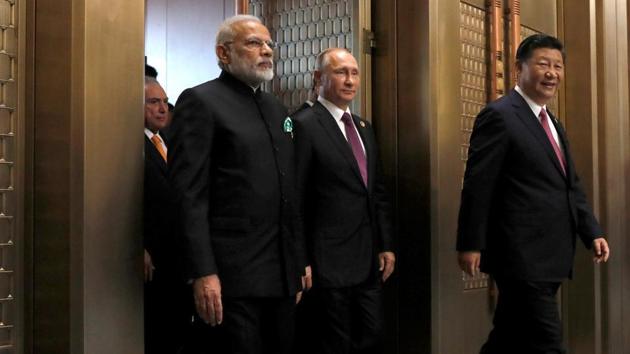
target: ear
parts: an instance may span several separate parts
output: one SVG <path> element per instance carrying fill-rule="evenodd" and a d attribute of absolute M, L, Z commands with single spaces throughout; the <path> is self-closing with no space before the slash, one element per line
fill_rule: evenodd
<path fill-rule="evenodd" d="M 514 66 L 514 71 L 516 74 L 517 81 L 520 76 L 522 71 L 522 66 L 525 65 L 521 62 L 517 61 L 515 61 Z"/>
<path fill-rule="evenodd" d="M 322 74 L 322 72 L 318 70 L 315 70 L 313 73 L 313 85 L 317 85 L 316 84 L 321 86 Z"/>
<path fill-rule="evenodd" d="M 224 64 L 230 64 L 230 58 L 228 54 L 228 50 L 227 46 L 223 45 L 217 45 L 215 49 L 216 55 L 219 60 L 220 61 Z"/>
<path fill-rule="evenodd" d="M 313 73 L 313 87 L 314 87 L 318 86 L 316 91 L 318 94 L 322 87 L 322 72 L 318 70 L 315 70 Z"/>

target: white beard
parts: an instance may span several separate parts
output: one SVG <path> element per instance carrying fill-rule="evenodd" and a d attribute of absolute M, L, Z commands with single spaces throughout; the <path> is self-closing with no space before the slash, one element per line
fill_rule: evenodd
<path fill-rule="evenodd" d="M 249 65 L 247 62 L 237 57 L 232 63 L 227 65 L 227 71 L 244 82 L 253 87 L 257 87 L 263 82 L 272 80 L 274 76 L 274 72 L 273 67 L 271 68 L 261 70 L 254 66 Z"/>

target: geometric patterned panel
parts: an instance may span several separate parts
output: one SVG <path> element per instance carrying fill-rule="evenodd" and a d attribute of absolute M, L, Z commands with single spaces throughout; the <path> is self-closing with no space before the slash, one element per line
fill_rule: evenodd
<path fill-rule="evenodd" d="M 487 59 L 489 55 L 485 32 L 485 11 L 460 1 L 460 37 L 461 53 L 460 60 L 461 82 L 460 88 L 461 98 L 461 145 L 462 177 L 467 157 L 469 142 L 475 117 L 487 103 Z"/>
<path fill-rule="evenodd" d="M 16 176 L 15 163 L 17 153 L 16 149 L 17 105 L 17 80 L 16 76 L 17 62 L 17 32 L 16 28 L 17 0 L 0 0 L 0 354 L 15 353 L 14 345 L 16 338 L 14 326 L 16 312 L 14 296 L 15 292 L 15 276 L 14 271 L 18 261 L 15 248 L 15 243 L 18 239 L 15 234 L 15 221 L 16 207 L 15 180 Z"/>
<path fill-rule="evenodd" d="M 315 58 L 321 51 L 330 47 L 339 47 L 346 48 L 352 51 L 352 18 L 353 0 L 250 0 L 249 10 L 250 14 L 261 18 L 271 33 L 273 40 L 279 44 L 274 51 L 275 75 L 271 83 L 265 83 L 263 89 L 274 94 L 292 111 L 308 99 L 312 84 L 312 74 L 315 64 Z"/>
<path fill-rule="evenodd" d="M 462 184 L 468 152 L 470 137 L 476 116 L 487 103 L 488 91 L 487 87 L 488 75 L 488 68 L 487 61 L 490 54 L 487 47 L 486 30 L 486 11 L 464 2 L 460 2 L 460 41 L 461 51 L 460 62 L 461 82 L 460 86 L 461 102 L 461 114 L 460 118 L 461 128 L 460 156 L 461 162 L 461 178 Z M 488 287 L 488 275 L 484 273 L 471 277 L 462 271 L 463 290 L 479 289 Z"/>

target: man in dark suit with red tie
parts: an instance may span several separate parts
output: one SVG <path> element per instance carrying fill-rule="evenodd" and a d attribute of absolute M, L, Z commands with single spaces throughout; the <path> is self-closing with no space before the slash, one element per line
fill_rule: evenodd
<path fill-rule="evenodd" d="M 266 353 L 289 354 L 292 346 L 296 297 L 302 289 L 302 278 L 306 264 L 304 255 L 300 216 L 296 207 L 293 126 L 286 109 L 273 95 L 262 91 L 261 84 L 273 78 L 273 49 L 275 45 L 267 28 L 255 16 L 239 15 L 228 19 L 219 27 L 215 50 L 222 72 L 218 78 L 184 91 L 177 101 L 170 132 L 169 177 L 177 194 L 186 251 L 187 277 L 192 280 L 197 316 L 195 320 L 196 334 L 195 353 Z M 213 334 L 221 333 L 212 340 L 207 337 Z"/>
<path fill-rule="evenodd" d="M 302 199 L 308 255 L 312 270 L 313 290 L 306 295 L 313 298 L 319 318 L 311 319 L 320 325 L 314 345 L 309 347 L 317 353 L 378 353 L 383 329 L 383 308 L 382 285 L 394 270 L 395 257 L 392 248 L 392 231 L 391 211 L 380 170 L 376 142 L 370 123 L 350 113 L 349 106 L 360 86 L 359 68 L 355 59 L 347 49 L 331 48 L 320 53 L 316 61 L 314 76 L 320 87 L 318 100 L 312 107 L 294 115 L 298 178 L 298 190 Z"/>
<path fill-rule="evenodd" d="M 530 354 L 565 353 L 562 343 L 561 323 L 555 296 L 562 281 L 571 275 L 577 234 L 587 248 L 593 248 L 595 263 L 606 262 L 609 256 L 609 248 L 602 231 L 589 206 L 571 157 L 566 134 L 562 126 L 545 106 L 555 95 L 564 75 L 564 52 L 562 43 L 554 37 L 538 34 L 524 39 L 518 48 L 516 58 L 517 86 L 504 97 L 487 105 L 477 116 L 471 138 L 460 208 L 457 243 L 458 259 L 461 269 L 472 276 L 480 270 L 493 276 L 500 292 L 494 318 L 494 327 L 481 351 L 484 354 Z"/>
<path fill-rule="evenodd" d="M 177 236 L 176 222 L 173 205 L 175 199 L 167 179 L 167 142 L 162 133 L 169 123 L 168 114 L 168 99 L 162 87 L 154 78 L 145 77 L 145 104 L 144 109 L 145 127 L 144 131 L 145 139 L 144 153 L 145 157 L 144 190 L 144 245 L 145 303 L 145 353 L 178 353 L 184 345 L 186 335 L 190 328 L 191 310 L 191 294 L 182 273 L 181 242 Z"/>

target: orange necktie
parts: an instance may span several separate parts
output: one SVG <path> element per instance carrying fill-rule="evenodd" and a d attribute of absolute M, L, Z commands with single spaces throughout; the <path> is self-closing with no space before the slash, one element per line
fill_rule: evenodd
<path fill-rule="evenodd" d="M 165 162 L 167 162 L 167 155 L 162 146 L 162 141 L 158 135 L 152 135 L 154 136 L 150 139 L 162 157 Z"/>

